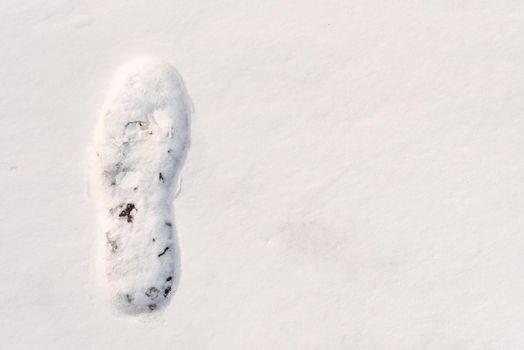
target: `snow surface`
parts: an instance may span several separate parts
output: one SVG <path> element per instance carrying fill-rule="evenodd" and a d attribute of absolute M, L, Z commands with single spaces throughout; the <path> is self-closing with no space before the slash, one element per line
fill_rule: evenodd
<path fill-rule="evenodd" d="M 173 184 L 178 183 L 178 177 L 189 147 L 189 129 L 190 103 L 182 81 L 175 69 L 167 63 L 157 62 L 152 59 L 142 59 L 124 64 L 117 76 L 115 85 L 99 118 L 92 155 L 92 180 L 96 188 L 101 230 L 104 234 L 105 266 L 111 298 L 118 308 L 132 314 L 155 311 L 164 306 L 176 289 L 179 275 L 179 251 L 175 234 L 172 205 L 173 201 Z"/>
<path fill-rule="evenodd" d="M 0 9 L 0 89 L 0 181 L 2 188 L 0 231 L 0 349 L 521 349 L 524 345 L 524 214 L 524 44 L 524 5 L 519 1 L 384 0 L 268 1 L 137 1 L 4 0 Z M 87 186 L 87 152 L 114 72 L 121 63 L 143 54 L 163 58 L 179 69 L 195 107 L 191 128 L 191 149 L 184 167 L 182 190 L 174 205 L 181 257 L 180 284 L 168 307 L 148 316 L 130 316 L 114 311 L 97 284 L 101 275 L 95 266 L 98 230 L 94 196 Z"/>

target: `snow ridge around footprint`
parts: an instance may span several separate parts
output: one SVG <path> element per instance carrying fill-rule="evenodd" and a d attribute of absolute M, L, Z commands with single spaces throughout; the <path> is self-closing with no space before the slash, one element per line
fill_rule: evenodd
<path fill-rule="evenodd" d="M 175 291 L 179 275 L 179 256 L 173 210 L 174 190 L 189 147 L 191 105 L 182 80 L 177 71 L 169 64 L 149 59 L 132 62 L 122 67 L 116 79 L 99 120 L 95 136 L 93 174 L 101 232 L 105 245 L 105 269 L 112 301 L 120 309 L 127 313 L 135 314 L 156 311 L 166 305 L 170 297 Z"/>

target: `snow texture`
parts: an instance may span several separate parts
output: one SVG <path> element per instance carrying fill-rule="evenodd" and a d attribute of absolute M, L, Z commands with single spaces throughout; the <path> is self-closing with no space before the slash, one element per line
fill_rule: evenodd
<path fill-rule="evenodd" d="M 89 0 L 2 0 L 0 31 L 0 350 L 17 350 L 238 350 L 337 350 L 524 350 L 524 1 L 514 0 L 226 0 Z M 114 308 L 98 285 L 106 287 L 105 258 L 94 258 L 99 245 L 108 250 L 104 229 L 97 227 L 99 212 L 108 213 L 110 200 L 93 188 L 86 190 L 88 153 L 114 71 L 123 63 L 145 54 L 167 60 L 180 72 L 195 107 L 191 115 L 191 147 L 183 168 L 183 189 L 174 202 L 182 271 L 175 295 L 162 310 L 129 315 Z M 144 208 L 132 212 L 136 224 Z"/>
<path fill-rule="evenodd" d="M 186 156 L 189 140 L 189 101 L 182 81 L 175 69 L 168 64 L 146 59 L 127 64 L 121 69 L 99 121 L 94 149 L 96 153 L 93 176 L 96 184 L 100 220 L 106 247 L 106 271 L 112 298 L 117 307 L 128 313 L 151 312 L 164 306 L 175 291 L 180 269 L 178 248 L 172 211 L 173 189 Z"/>

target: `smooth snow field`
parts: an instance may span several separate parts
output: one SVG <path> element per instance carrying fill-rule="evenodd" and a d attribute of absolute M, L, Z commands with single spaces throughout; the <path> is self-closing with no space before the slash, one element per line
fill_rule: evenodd
<path fill-rule="evenodd" d="M 524 343 L 524 5 L 521 1 L 381 0 L 286 1 L 4 0 L 0 6 L 0 233 L 0 350 L 250 349 L 523 349 Z M 124 64 L 146 56 L 166 63 L 141 66 L 146 71 L 131 90 L 119 90 L 114 78 Z M 114 180 L 117 192 L 108 192 L 89 176 L 99 170 Z M 107 236 L 104 216 L 112 209 L 121 215 Z M 132 247 L 125 259 L 113 259 L 110 251 Z M 93 156 L 100 145 L 114 156 L 97 160 Z M 134 290 L 141 297 L 126 305 L 124 290 Z M 173 146 L 178 150 L 171 160 L 163 151 Z M 144 296 L 146 291 L 159 300 L 155 307 Z M 108 115 L 111 126 L 100 127 L 101 117 Z M 123 173 L 115 167 L 119 160 L 127 164 Z M 114 139 L 113 130 L 129 139 Z M 134 193 L 135 185 L 148 191 Z"/>

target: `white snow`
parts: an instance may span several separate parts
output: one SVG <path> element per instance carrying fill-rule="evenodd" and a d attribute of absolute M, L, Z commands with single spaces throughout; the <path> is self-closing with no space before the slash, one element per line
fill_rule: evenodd
<path fill-rule="evenodd" d="M 123 66 L 99 120 L 93 152 L 93 180 L 97 193 L 102 235 L 106 252 L 105 265 L 111 298 L 117 307 L 128 313 L 152 312 L 163 306 L 175 290 L 180 268 L 177 240 L 175 235 L 172 204 L 173 200 L 173 184 L 178 184 L 178 176 L 186 156 L 189 145 L 189 129 L 190 103 L 182 81 L 175 69 L 166 63 L 157 62 L 151 59 L 141 59 Z"/>
<path fill-rule="evenodd" d="M 67 0 L 4 0 L 0 9 L 0 185 L 0 349 L 8 349 L 440 349 L 520 349 L 524 347 L 524 154 L 524 25 L 524 5 L 519 1 L 384 0 L 268 1 Z M 174 203 L 181 259 L 179 288 L 167 307 L 146 316 L 127 315 L 114 310 L 96 281 L 106 276 L 96 268 L 98 241 L 105 233 L 98 228 L 96 189 L 88 187 L 88 149 L 115 70 L 124 62 L 145 54 L 164 59 L 179 70 L 196 109 L 191 120 L 191 149 L 184 167 L 182 191 Z"/>

